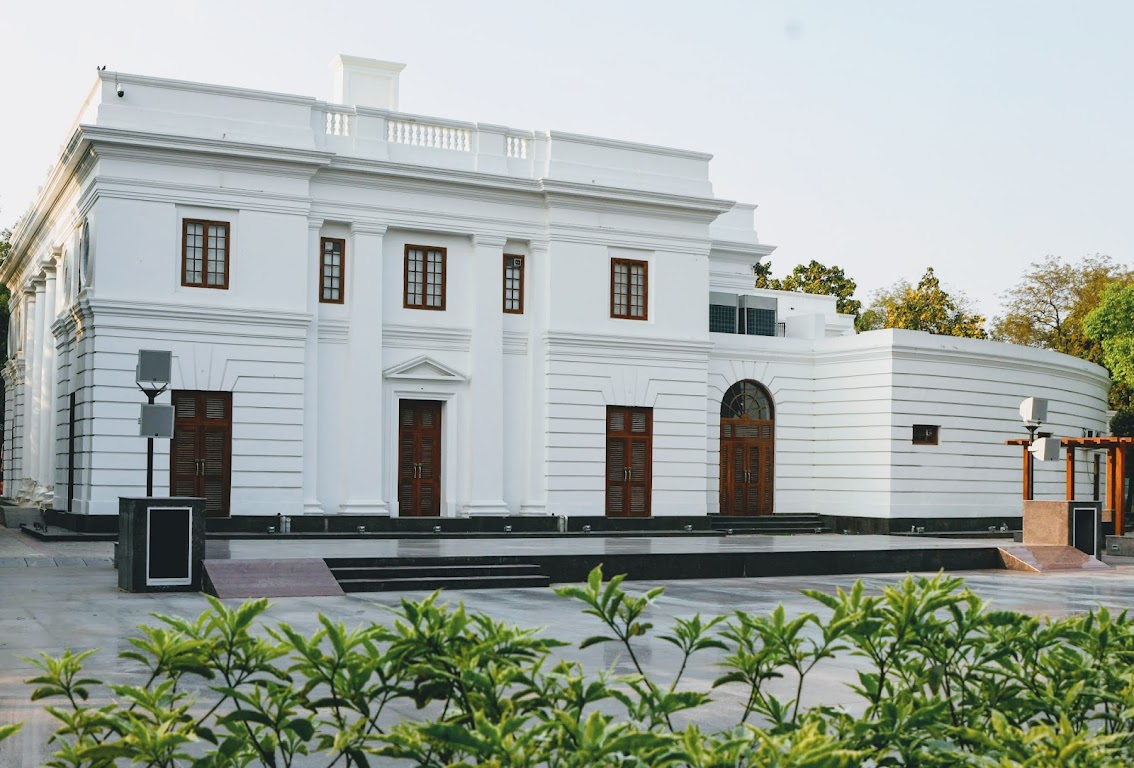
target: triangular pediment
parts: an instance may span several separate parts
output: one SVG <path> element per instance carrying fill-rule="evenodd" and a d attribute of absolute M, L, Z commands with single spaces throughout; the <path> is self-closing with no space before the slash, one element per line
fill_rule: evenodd
<path fill-rule="evenodd" d="M 440 362 L 425 355 L 422 355 L 385 370 L 384 377 L 390 379 L 460 382 L 468 381 L 468 376 Z"/>

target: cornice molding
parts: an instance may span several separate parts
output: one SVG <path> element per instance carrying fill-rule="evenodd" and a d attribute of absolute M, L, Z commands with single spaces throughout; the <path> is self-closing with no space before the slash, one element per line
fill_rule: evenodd
<path fill-rule="evenodd" d="M 508 238 L 497 234 L 479 233 L 472 233 L 471 238 L 472 244 L 474 248 L 484 248 L 498 250 L 502 252 L 507 242 Z"/>
<path fill-rule="evenodd" d="M 326 343 L 346 344 L 349 339 L 350 322 L 346 320 L 342 320 L 321 318 L 318 322 L 317 327 L 317 338 L 319 342 Z"/>
<path fill-rule="evenodd" d="M 580 332 L 548 331 L 545 336 L 548 356 L 553 357 L 561 353 L 578 354 L 601 357 L 615 357 L 629 359 L 658 359 L 659 354 L 672 358 L 678 356 L 690 359 L 705 360 L 713 347 L 710 341 L 696 341 L 639 335 L 603 334 Z"/>
<path fill-rule="evenodd" d="M 359 235 L 363 235 L 384 236 L 390 227 L 385 223 L 375 221 L 359 220 L 354 220 L 350 222 L 350 230 L 352 234 Z"/>
<path fill-rule="evenodd" d="M 216 324 L 216 329 L 181 329 L 188 333 L 209 332 L 239 336 L 243 331 L 233 329 L 265 328 L 278 329 L 279 333 L 268 334 L 277 337 L 304 339 L 313 315 L 305 312 L 292 312 L 251 307 L 226 306 L 220 307 L 159 302 L 82 298 L 79 303 L 79 313 L 91 318 L 94 330 L 112 325 L 107 319 L 147 320 L 154 321 L 169 329 L 193 322 Z M 128 324 L 114 327 L 136 328 L 136 325 Z"/>
<path fill-rule="evenodd" d="M 382 343 L 384 347 L 465 351 L 469 351 L 472 334 L 471 329 L 454 327 L 422 326 L 415 326 L 395 324 L 385 324 L 382 333 Z"/>
<path fill-rule="evenodd" d="M 711 243 L 711 256 L 714 261 L 751 264 L 753 257 L 757 260 L 769 256 L 776 250 L 777 246 L 757 243 L 744 243 L 732 241 L 722 241 L 714 239 Z"/>
<path fill-rule="evenodd" d="M 504 354 L 510 354 L 523 355 L 527 353 L 529 344 L 529 339 L 527 331 L 503 331 L 502 336 L 502 345 Z"/>
<path fill-rule="evenodd" d="M 638 207 L 664 208 L 682 212 L 710 221 L 735 206 L 735 201 L 713 198 L 621 188 L 544 178 L 539 180 L 540 189 L 550 202 L 566 206 L 585 205 L 587 201 L 604 201 L 607 205 L 619 202 Z"/>
<path fill-rule="evenodd" d="M 139 149 L 158 150 L 169 152 L 236 157 L 241 159 L 269 161 L 277 164 L 281 163 L 307 167 L 313 171 L 328 164 L 334 156 L 333 152 L 296 147 L 276 146 L 265 144 L 143 131 L 85 124 L 79 127 L 100 155 L 114 156 L 116 148 L 130 148 L 134 157 Z"/>
<path fill-rule="evenodd" d="M 117 177 L 96 176 L 87 192 L 92 198 L 91 203 L 100 198 L 138 200 L 149 202 L 163 202 L 178 205 L 196 205 L 204 207 L 224 207 L 265 212 L 305 215 L 310 211 L 310 198 L 306 196 L 283 194 L 227 187 L 221 188 L 179 183 Z"/>

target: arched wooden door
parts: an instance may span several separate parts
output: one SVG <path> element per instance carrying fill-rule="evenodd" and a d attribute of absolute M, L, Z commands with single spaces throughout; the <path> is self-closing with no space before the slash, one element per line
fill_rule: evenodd
<path fill-rule="evenodd" d="M 720 511 L 722 515 L 742 516 L 769 515 L 773 513 L 774 491 L 774 413 L 772 399 L 767 390 L 757 382 L 745 379 L 731 386 L 722 399 L 720 445 Z"/>

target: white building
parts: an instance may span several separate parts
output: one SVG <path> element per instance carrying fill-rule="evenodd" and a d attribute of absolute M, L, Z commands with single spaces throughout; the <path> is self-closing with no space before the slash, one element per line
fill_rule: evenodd
<path fill-rule="evenodd" d="M 1059 353 L 898 330 L 857 334 L 829 297 L 753 290 L 752 265 L 773 251 L 753 231 L 753 207 L 713 196 L 707 154 L 556 132 L 545 133 L 398 113 L 398 65 L 343 56 L 335 61 L 335 101 L 102 71 L 46 184 L 14 233 L 12 254 L 0 271 L 12 294 L 4 442 L 9 496 L 80 515 L 114 515 L 120 496 L 141 495 L 145 486 L 145 440 L 138 437 L 137 350 L 169 349 L 175 358 L 172 394 L 178 420 L 172 448 L 159 441 L 155 493 L 206 495 L 211 514 L 682 515 L 814 512 L 902 525 L 909 519 L 1011 518 L 1020 516 L 1019 454 L 1002 441 L 1022 434 L 1015 406 L 1029 394 L 1051 399 L 1051 430 L 1062 436 L 1106 428 L 1106 371 Z M 1062 492 L 1062 466 L 1039 471 L 1039 494 Z"/>

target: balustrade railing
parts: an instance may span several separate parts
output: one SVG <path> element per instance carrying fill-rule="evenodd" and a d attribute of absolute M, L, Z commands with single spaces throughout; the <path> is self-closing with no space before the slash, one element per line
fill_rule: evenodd
<path fill-rule="evenodd" d="M 522 136 L 508 136 L 506 139 L 506 152 L 508 158 L 527 159 L 528 143 L 527 138 Z"/>
<path fill-rule="evenodd" d="M 388 142 L 463 152 L 471 152 L 471 131 L 466 128 L 460 128 L 442 125 L 390 119 L 388 123 Z"/>
<path fill-rule="evenodd" d="M 325 130 L 327 135 L 346 136 L 350 136 L 350 114 L 339 112 L 328 111 L 326 114 L 326 128 Z"/>

